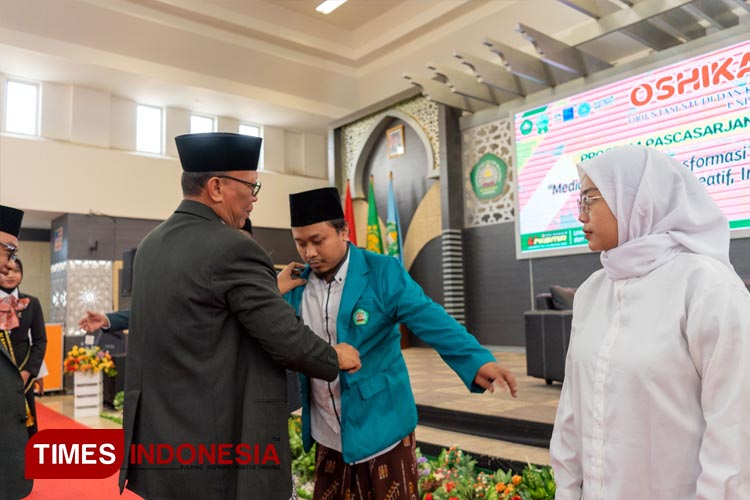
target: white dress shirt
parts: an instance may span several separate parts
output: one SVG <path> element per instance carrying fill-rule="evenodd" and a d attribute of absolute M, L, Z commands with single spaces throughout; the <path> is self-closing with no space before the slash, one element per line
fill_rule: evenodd
<path fill-rule="evenodd" d="M 580 287 L 575 296 L 572 332 L 566 363 L 566 373 L 550 448 L 550 458 L 556 476 L 558 500 L 616 500 L 636 497 L 669 500 L 750 500 L 750 295 L 735 274 L 725 265 L 709 257 L 684 253 L 642 277 L 612 281 L 602 270 L 595 273 Z"/>
<path fill-rule="evenodd" d="M 311 273 L 304 291 L 301 304 L 301 316 L 305 324 L 318 336 L 332 345 L 337 344 L 337 333 L 336 324 L 344 285 L 349 265 L 349 253 L 329 284 Z M 331 449 L 342 452 L 342 444 L 339 420 L 341 416 L 340 382 L 338 376 L 333 382 L 328 382 L 320 379 L 310 378 L 312 404 L 310 405 L 311 431 L 312 438 L 317 442 Z M 392 445 L 356 463 L 365 462 L 393 449 L 399 442 Z"/>
<path fill-rule="evenodd" d="M 348 267 L 349 259 L 348 254 L 330 283 L 318 278 L 315 274 L 311 273 L 304 291 L 301 304 L 301 316 L 305 324 L 317 335 L 331 345 L 337 344 L 337 338 L 336 319 L 338 315 L 341 298 Z M 310 407 L 311 419 L 311 432 L 314 440 L 329 448 L 341 451 L 341 444 L 340 427 L 337 416 L 341 412 L 340 389 L 340 382 L 338 376 L 333 382 L 328 382 L 320 379 L 310 378 L 312 403 Z"/>
<path fill-rule="evenodd" d="M 14 296 L 17 300 L 19 298 L 18 287 L 14 288 L 12 292 L 9 294 L 3 290 L 0 290 L 0 300 L 2 300 L 6 297 L 10 295 Z"/>

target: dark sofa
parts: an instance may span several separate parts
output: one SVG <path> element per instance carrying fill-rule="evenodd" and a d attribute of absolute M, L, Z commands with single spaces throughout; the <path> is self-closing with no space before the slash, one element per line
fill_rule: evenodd
<path fill-rule="evenodd" d="M 572 302 L 575 289 L 552 286 L 550 292 L 537 294 L 535 298 L 535 309 L 524 313 L 526 349 L 527 375 L 544 379 L 548 385 L 555 381 L 563 382 L 565 370 L 565 360 L 570 338 L 572 319 Z"/>
<path fill-rule="evenodd" d="M 570 339 L 572 320 L 572 300 L 576 289 L 552 286 L 550 292 L 540 293 L 535 296 L 535 308 L 524 313 L 527 369 L 527 376 L 542 378 L 549 384 L 555 381 L 563 382 L 564 378 L 566 356 Z M 744 278 L 743 282 L 750 292 L 750 279 Z"/>

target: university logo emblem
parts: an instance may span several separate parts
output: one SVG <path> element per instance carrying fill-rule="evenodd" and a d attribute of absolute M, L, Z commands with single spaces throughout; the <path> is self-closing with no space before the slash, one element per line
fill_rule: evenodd
<path fill-rule="evenodd" d="M 483 200 L 493 199 L 502 194 L 506 181 L 508 168 L 506 163 L 499 157 L 491 153 L 484 154 L 473 168 L 470 174 L 471 182 L 474 193 L 478 199 Z"/>
<path fill-rule="evenodd" d="M 359 308 L 354 312 L 353 317 L 353 321 L 355 325 L 360 326 L 366 325 L 369 321 L 369 313 L 363 309 Z"/>

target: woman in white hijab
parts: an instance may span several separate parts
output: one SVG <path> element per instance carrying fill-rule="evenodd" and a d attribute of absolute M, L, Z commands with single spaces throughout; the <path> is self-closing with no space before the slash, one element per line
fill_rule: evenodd
<path fill-rule="evenodd" d="M 679 162 L 655 150 L 638 146 L 619 147 L 579 165 L 581 179 L 580 220 L 591 250 L 600 251 L 604 269 L 595 272 L 575 293 L 572 332 L 566 365 L 566 373 L 550 448 L 557 485 L 557 500 L 619 500 L 633 497 L 666 500 L 750 500 L 750 295 L 728 261 L 729 231 L 727 220 L 694 175 Z"/>

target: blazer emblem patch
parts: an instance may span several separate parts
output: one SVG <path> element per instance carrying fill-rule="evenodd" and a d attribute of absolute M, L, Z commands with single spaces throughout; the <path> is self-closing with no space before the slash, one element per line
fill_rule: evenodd
<path fill-rule="evenodd" d="M 353 314 L 353 321 L 355 325 L 360 326 L 366 325 L 369 321 L 370 314 L 365 310 L 359 307 Z"/>

